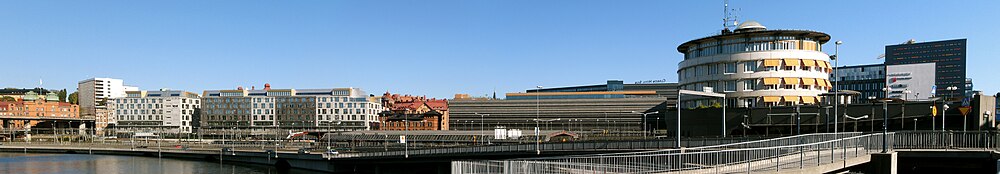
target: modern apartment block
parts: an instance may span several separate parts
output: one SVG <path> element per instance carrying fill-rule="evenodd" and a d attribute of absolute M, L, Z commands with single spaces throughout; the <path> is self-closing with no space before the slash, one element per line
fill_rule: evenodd
<path fill-rule="evenodd" d="M 842 66 L 837 68 L 830 76 L 831 83 L 836 84 L 838 90 L 848 90 L 860 92 L 859 96 L 853 97 L 849 103 L 869 103 L 868 97 L 884 98 L 886 96 L 884 91 L 882 89 L 886 87 L 886 66 L 883 64 L 872 64 L 868 65 Z"/>
<path fill-rule="evenodd" d="M 732 33 L 725 29 L 721 34 L 688 41 L 678 46 L 677 50 L 684 55 L 684 60 L 678 64 L 679 85 L 681 89 L 700 91 L 709 86 L 717 92 L 726 94 L 729 106 L 745 107 L 814 104 L 818 102 L 818 96 L 829 91 L 832 86 L 828 80 L 832 68 L 829 62 L 831 57 L 823 52 L 822 45 L 830 40 L 830 35 L 820 32 L 804 30 L 770 30 L 754 21 L 742 22 Z M 707 106 L 719 101 L 713 98 L 682 98 L 682 106 L 688 107 Z"/>
<path fill-rule="evenodd" d="M 957 101 L 966 94 L 967 89 L 966 85 L 967 39 L 956 39 L 954 40 L 949 40 L 926 42 L 919 43 L 912 40 L 906 43 L 895 45 L 889 45 L 885 47 L 885 65 L 896 65 L 926 63 L 935 63 L 936 68 L 935 73 L 936 96 L 941 97 L 946 97 L 951 96 L 951 101 Z M 948 90 L 947 87 L 954 87 L 959 88 L 956 90 Z"/>
<path fill-rule="evenodd" d="M 111 111 L 107 109 L 107 102 L 112 98 L 121 97 L 125 97 L 126 95 L 125 91 L 137 91 L 138 87 L 125 86 L 123 80 L 110 78 L 92 78 L 78 82 L 78 86 L 77 90 L 81 116 L 86 117 L 92 117 L 97 121 L 95 126 L 97 130 L 102 130 L 109 125 L 116 124 L 115 118 L 110 116 Z"/>
<path fill-rule="evenodd" d="M 379 100 L 358 88 L 308 89 L 271 89 L 268 83 L 263 90 L 238 88 L 234 90 L 210 90 L 204 91 L 202 102 L 202 129 L 224 130 L 230 129 L 253 135 L 284 134 L 280 132 L 276 133 L 276 129 L 308 131 L 334 131 L 367 130 L 377 129 L 378 124 L 378 114 L 384 110 Z"/>
<path fill-rule="evenodd" d="M 163 89 L 159 91 L 126 91 L 126 96 L 113 98 L 109 101 L 108 106 L 111 113 L 111 117 L 115 117 L 117 121 L 115 129 L 116 133 L 151 133 L 159 135 L 184 134 L 196 132 L 199 120 L 199 114 L 201 103 L 199 94 L 184 91 Z"/>

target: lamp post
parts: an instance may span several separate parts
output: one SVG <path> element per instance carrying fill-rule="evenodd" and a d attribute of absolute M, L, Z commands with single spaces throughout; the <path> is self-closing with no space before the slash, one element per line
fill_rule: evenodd
<path fill-rule="evenodd" d="M 942 131 L 947 130 L 945 129 L 946 121 L 946 112 L 949 107 L 947 104 L 947 102 L 948 104 L 953 96 L 953 92 L 958 89 L 957 88 L 956 86 L 950 86 L 945 89 L 949 91 L 949 97 L 945 99 L 942 103 L 943 107 L 942 105 Z"/>
<path fill-rule="evenodd" d="M 854 125 L 854 131 L 857 131 L 858 120 L 867 118 L 870 116 L 868 115 L 864 115 L 860 117 L 852 117 L 846 114 L 845 113 L 844 117 L 853 120 L 855 124 Z"/>
<path fill-rule="evenodd" d="M 539 120 L 540 114 L 540 97 L 539 97 L 541 90 L 544 86 L 537 86 L 535 87 L 539 90 L 536 90 L 536 116 L 535 120 Z M 536 155 L 540 155 L 540 150 L 539 123 L 536 121 L 535 127 L 534 131 L 536 139 L 535 143 L 536 145 Z"/>
<path fill-rule="evenodd" d="M 882 145 L 882 149 L 881 153 L 887 153 L 887 126 L 888 116 L 887 103 L 892 100 L 888 98 L 883 98 L 885 99 L 880 99 L 880 100 L 883 104 L 884 117 L 882 127 L 883 125 L 883 134 L 882 136 L 883 140 Z"/>
<path fill-rule="evenodd" d="M 485 133 L 484 134 L 485 130 L 484 122 L 485 124 L 484 118 L 486 115 L 490 115 L 488 114 L 483 114 L 475 113 L 473 114 L 481 116 L 480 125 L 481 125 L 480 138 L 480 142 L 478 143 L 482 143 L 482 141 L 485 141 L 485 137 L 484 139 Z"/>
<path fill-rule="evenodd" d="M 540 142 L 539 131 L 538 127 L 536 127 L 536 154 L 540 154 Z M 561 120 L 561 118 L 557 118 L 555 119 L 532 119 L 532 121 L 535 121 L 536 125 L 543 121 L 549 123 L 547 122 L 557 121 Z"/>
<path fill-rule="evenodd" d="M 657 111 L 645 113 L 634 111 L 631 112 L 641 114 L 642 118 L 641 117 L 642 122 L 643 132 L 643 138 L 648 138 L 647 135 L 648 133 L 646 121 L 646 116 L 652 114 L 657 114 L 660 112 L 658 111 Z"/>
<path fill-rule="evenodd" d="M 403 114 L 404 130 L 403 142 L 404 146 L 404 154 L 405 158 L 408 158 L 409 154 L 408 153 L 408 135 L 409 119 L 407 114 L 409 113 L 409 108 L 406 108 Z"/>
<path fill-rule="evenodd" d="M 936 117 L 936 109 L 934 105 L 933 104 L 929 107 L 932 113 L 931 112 L 932 131 L 936 131 L 936 121 L 934 117 Z"/>
<path fill-rule="evenodd" d="M 983 115 L 984 119 L 984 123 L 985 122 L 991 126 L 993 125 L 990 119 L 991 112 L 989 111 L 985 111 Z M 981 132 L 982 125 L 981 123 L 980 126 L 980 130 Z M 987 127 L 991 129 L 993 127 Z"/>
<path fill-rule="evenodd" d="M 837 78 L 841 78 L 839 76 L 839 71 L 838 73 L 837 68 L 839 65 L 839 59 L 838 61 L 839 53 L 839 47 L 843 42 L 839 40 L 835 42 L 835 54 L 829 57 L 833 60 L 835 64 L 834 65 L 834 83 L 833 87 L 834 97 L 835 100 L 833 104 L 834 104 L 834 112 L 835 118 L 834 116 L 835 121 L 834 125 L 835 129 L 834 131 L 836 134 L 838 126 L 836 122 L 837 122 L 839 115 L 839 111 L 838 107 L 840 103 L 841 99 L 839 97 L 839 89 L 838 85 L 840 80 Z"/>
<path fill-rule="evenodd" d="M 901 124 L 900 130 L 904 130 L 905 128 L 905 120 L 906 116 L 905 113 L 906 108 L 905 105 L 908 99 L 908 95 L 909 95 L 913 92 L 909 90 L 905 90 L 903 91 L 904 95 L 903 94 L 904 99 L 901 104 Z"/>
<path fill-rule="evenodd" d="M 889 118 L 887 110 L 887 100 L 891 100 L 889 98 L 889 94 L 892 89 L 892 88 L 887 85 L 886 87 L 882 89 L 885 93 L 885 94 L 884 98 L 880 100 L 883 101 L 884 106 L 883 107 L 883 109 L 887 111 L 884 112 L 884 120 L 883 118 L 884 126 L 889 120 Z M 886 129 L 887 129 L 887 125 L 883 128 Z"/>
<path fill-rule="evenodd" d="M 746 131 L 751 128 L 750 127 L 747 123 L 748 123 L 748 117 L 747 115 L 743 115 L 743 122 L 741 124 L 744 130 L 742 132 L 744 139 L 746 136 Z"/>
<path fill-rule="evenodd" d="M 875 118 L 874 120 L 875 115 L 875 111 L 874 110 L 876 102 L 875 104 L 877 97 L 873 96 L 869 96 L 868 98 L 871 104 L 872 104 L 870 108 L 871 112 L 871 117 L 872 115 L 873 119 L 871 119 L 870 126 L 871 126 L 870 131 L 874 132 L 874 124 Z"/>

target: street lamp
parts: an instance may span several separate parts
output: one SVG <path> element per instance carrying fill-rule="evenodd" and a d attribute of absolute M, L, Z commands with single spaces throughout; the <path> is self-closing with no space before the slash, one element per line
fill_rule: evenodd
<path fill-rule="evenodd" d="M 887 103 L 893 99 L 887 98 L 879 99 L 879 101 L 883 103 L 884 117 L 882 127 L 883 125 L 883 134 L 882 136 L 883 140 L 882 145 L 883 145 L 881 153 L 887 153 L 887 126 L 888 116 Z"/>
<path fill-rule="evenodd" d="M 903 94 L 904 99 L 901 104 L 901 126 L 900 130 L 904 130 L 905 128 L 905 119 L 906 117 L 905 112 L 906 108 L 905 106 L 906 102 L 908 99 L 908 95 L 912 93 L 913 92 L 907 89 L 903 91 L 904 95 Z"/>
<path fill-rule="evenodd" d="M 839 110 L 838 107 L 840 103 L 841 99 L 839 97 L 839 75 L 837 68 L 839 65 L 839 59 L 838 61 L 839 53 L 839 47 L 843 42 L 839 40 L 835 42 L 835 54 L 831 56 L 830 55 L 830 59 L 834 61 L 834 81 L 833 89 L 834 95 L 834 112 L 835 118 L 834 116 L 835 121 L 834 125 L 835 129 L 834 132 L 836 133 L 838 131 L 837 128 L 838 127 L 836 122 L 840 118 L 837 118 Z"/>
<path fill-rule="evenodd" d="M 876 102 L 875 104 L 877 97 L 873 96 L 869 96 L 868 98 L 871 104 L 872 104 L 870 108 L 871 112 L 871 116 L 874 117 L 875 115 L 875 110 L 874 110 Z M 874 132 L 874 123 L 875 119 L 873 118 L 870 123 L 871 123 L 870 126 L 871 126 L 870 131 Z"/>
<path fill-rule="evenodd" d="M 949 92 L 949 97 L 942 102 L 942 125 L 942 129 L 944 132 L 945 128 L 946 122 L 945 120 L 946 118 L 946 112 L 949 107 L 947 104 L 948 103 L 952 100 L 953 94 L 954 91 L 958 89 L 956 86 L 951 86 L 946 88 Z"/>
<path fill-rule="evenodd" d="M 936 116 L 936 109 L 934 105 L 932 104 L 933 105 L 929 106 L 930 109 L 932 113 L 931 112 L 932 131 L 936 131 L 936 121 L 934 117 Z"/>
<path fill-rule="evenodd" d="M 858 120 L 867 118 L 870 116 L 868 115 L 864 115 L 860 117 L 852 117 L 846 114 L 845 113 L 844 117 L 847 118 L 854 120 L 855 125 L 854 126 L 854 131 L 857 131 Z"/>
<path fill-rule="evenodd" d="M 990 119 L 991 112 L 989 111 L 985 111 L 983 115 L 983 116 L 985 120 L 985 122 L 989 122 L 988 124 L 991 126 L 993 125 Z M 982 124 L 979 125 L 981 131 L 982 125 Z M 992 127 L 988 127 L 989 128 L 993 129 L 992 128 Z"/>
<path fill-rule="evenodd" d="M 532 119 L 532 121 L 535 121 L 536 125 L 536 147 L 536 154 L 540 154 L 540 143 L 539 130 L 537 126 L 538 124 L 539 126 L 539 122 L 544 122 L 542 121 L 549 123 L 547 122 L 557 121 L 561 120 L 561 118 L 557 118 L 555 119 Z"/>
<path fill-rule="evenodd" d="M 743 115 L 743 122 L 741 124 L 744 130 L 742 131 L 743 133 L 743 137 L 746 137 L 746 131 L 749 129 L 751 129 L 749 125 L 747 124 L 748 122 L 748 117 L 747 115 Z"/>
<path fill-rule="evenodd" d="M 540 93 L 543 86 L 537 86 L 535 87 L 539 90 L 534 91 L 536 92 L 536 116 L 535 120 L 539 120 L 540 114 Z M 536 155 L 540 155 L 540 150 L 539 123 L 536 121 L 536 123 L 534 131 L 536 139 Z"/>
<path fill-rule="evenodd" d="M 485 124 L 484 117 L 490 114 L 483 114 L 475 113 L 473 114 L 481 116 L 480 125 L 481 125 L 480 138 L 480 142 L 478 143 L 482 143 L 482 141 L 485 141 L 485 137 L 484 139 L 485 133 L 484 134 L 485 130 L 484 122 Z"/>
<path fill-rule="evenodd" d="M 645 113 L 634 111 L 631 112 L 633 113 L 637 113 L 642 115 L 642 119 L 643 133 L 643 138 L 647 138 L 648 131 L 647 128 L 646 120 L 646 116 L 652 114 L 657 114 L 660 112 L 658 111 L 657 111 Z"/>

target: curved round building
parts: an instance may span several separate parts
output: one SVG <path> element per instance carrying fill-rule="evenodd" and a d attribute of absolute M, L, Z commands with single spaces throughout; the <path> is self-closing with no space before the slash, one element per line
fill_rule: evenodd
<path fill-rule="evenodd" d="M 822 45 L 830 40 L 830 35 L 821 32 L 802 30 L 769 30 L 764 26 L 754 21 L 748 21 L 740 24 L 734 31 L 723 30 L 722 34 L 688 41 L 677 47 L 678 51 L 684 55 L 684 60 L 678 64 L 679 89 L 702 91 L 706 87 L 711 87 L 715 92 L 726 93 L 727 103 L 730 107 L 784 106 L 818 103 L 818 94 L 827 92 L 832 86 L 828 80 L 831 71 L 830 57 L 822 51 Z M 686 99 L 682 98 L 684 107 L 712 106 L 719 99 L 690 97 Z"/>

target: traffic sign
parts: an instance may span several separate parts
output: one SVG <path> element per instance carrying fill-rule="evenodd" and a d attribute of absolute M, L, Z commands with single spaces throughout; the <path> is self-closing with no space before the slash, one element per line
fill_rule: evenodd
<path fill-rule="evenodd" d="M 962 106 L 964 107 L 960 107 L 959 109 L 961 112 L 963 116 L 967 116 L 970 111 L 971 111 L 971 107 L 969 106 Z"/>
<path fill-rule="evenodd" d="M 972 105 L 970 103 L 970 102 L 969 98 L 963 98 L 962 102 L 962 106 L 965 107 Z"/>
<path fill-rule="evenodd" d="M 938 113 L 937 111 L 937 107 L 936 106 L 932 106 L 932 117 L 936 117 Z"/>
<path fill-rule="evenodd" d="M 935 96 L 936 94 L 937 87 L 936 85 L 932 85 L 931 88 L 930 93 L 931 97 Z"/>

